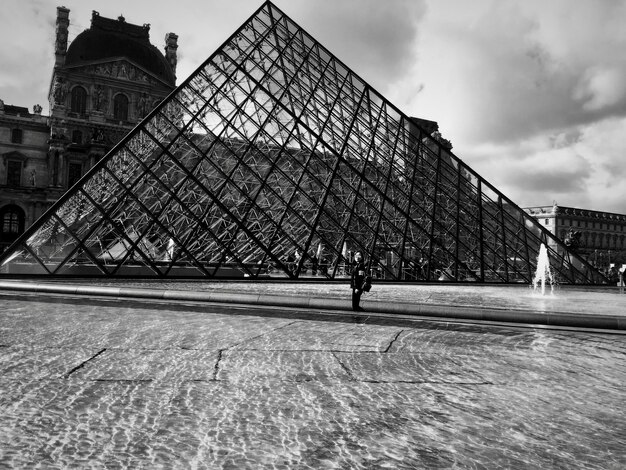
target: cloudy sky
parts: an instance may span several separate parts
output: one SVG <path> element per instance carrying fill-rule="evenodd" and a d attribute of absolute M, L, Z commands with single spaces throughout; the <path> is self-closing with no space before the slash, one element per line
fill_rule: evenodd
<path fill-rule="evenodd" d="M 522 207 L 557 204 L 626 214 L 626 1 L 615 0 L 274 0 L 274 3 L 406 114 L 437 121 L 444 136 L 452 141 L 454 153 Z M 58 0 L 2 0 L 0 97 L 5 103 L 30 107 L 39 102 L 47 113 L 47 95 L 52 68 L 56 6 L 63 5 L 70 9 L 70 41 L 90 25 L 92 9 L 111 19 L 123 15 L 130 24 L 151 24 L 151 42 L 162 50 L 166 32 L 179 34 L 178 83 L 189 75 L 262 4 L 262 0 Z"/>

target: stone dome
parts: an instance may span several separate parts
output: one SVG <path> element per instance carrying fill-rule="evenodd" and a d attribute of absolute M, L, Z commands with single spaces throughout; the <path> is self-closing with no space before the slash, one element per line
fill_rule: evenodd
<path fill-rule="evenodd" d="M 122 16 L 116 20 L 100 17 L 97 12 L 93 12 L 91 28 L 82 32 L 73 40 L 68 49 L 64 65 L 76 65 L 105 59 L 125 57 L 163 80 L 170 85 L 175 86 L 175 75 L 165 56 L 154 46 L 149 42 L 149 25 L 140 26 L 126 23 Z"/>

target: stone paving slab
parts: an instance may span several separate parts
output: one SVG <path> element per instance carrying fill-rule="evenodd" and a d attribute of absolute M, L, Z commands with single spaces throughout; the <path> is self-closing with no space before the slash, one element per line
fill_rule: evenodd
<path fill-rule="evenodd" d="M 626 469 L 626 412 L 623 402 L 626 379 L 626 335 L 416 320 L 408 324 L 374 324 L 311 318 L 307 320 L 269 316 L 259 307 L 207 305 L 200 310 L 178 302 L 167 308 L 133 308 L 125 298 L 93 305 L 43 297 L 39 300 L 2 297 L 0 313 L 0 468 L 249 469 L 269 468 L 282 469 L 340 468 L 361 469 L 515 468 Z"/>

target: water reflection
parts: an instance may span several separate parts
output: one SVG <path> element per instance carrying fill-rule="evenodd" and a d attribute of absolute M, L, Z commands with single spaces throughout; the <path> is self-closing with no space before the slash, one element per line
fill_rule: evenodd
<path fill-rule="evenodd" d="M 623 385 L 626 378 L 626 340 L 625 336 L 424 322 L 414 327 L 300 320 L 223 314 L 211 307 L 205 311 L 133 309 L 119 305 L 95 306 L 9 300 L 0 306 L 1 345 L 0 350 L 0 419 L 0 466 L 12 468 L 286 468 L 520 468 L 619 468 L 626 465 L 623 396 Z"/>

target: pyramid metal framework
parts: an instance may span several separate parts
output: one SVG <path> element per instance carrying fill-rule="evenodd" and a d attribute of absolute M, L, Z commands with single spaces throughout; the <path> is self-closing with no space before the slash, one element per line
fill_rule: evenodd
<path fill-rule="evenodd" d="M 532 283 L 541 244 L 548 245 L 553 274 L 561 283 L 597 283 L 605 280 L 594 268 L 572 254 L 544 228 L 459 159 L 415 121 L 401 112 L 270 2 L 264 3 L 234 34 L 12 245 L 0 261 L 0 273 L 7 275 L 186 277 L 273 277 L 334 279 L 349 275 L 352 252 L 362 251 L 375 278 L 399 281 L 436 280 L 511 283 Z"/>

